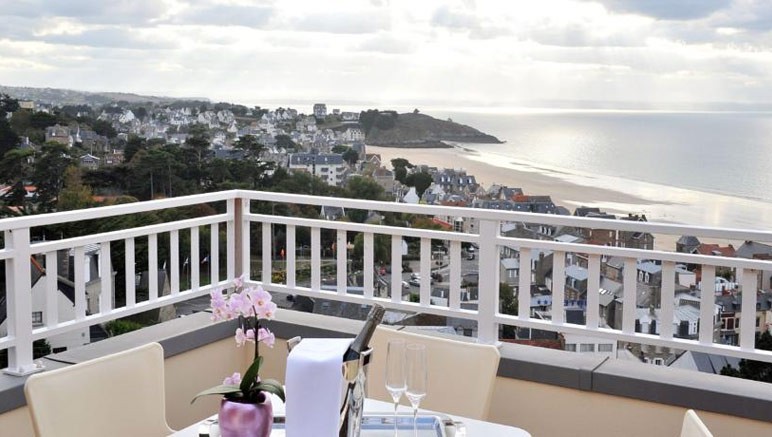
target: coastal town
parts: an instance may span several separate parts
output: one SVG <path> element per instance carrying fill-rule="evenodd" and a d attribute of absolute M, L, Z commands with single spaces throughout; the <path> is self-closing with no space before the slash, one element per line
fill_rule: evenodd
<path fill-rule="evenodd" d="M 307 113 L 291 108 L 268 109 L 202 101 L 140 102 L 114 102 L 98 106 L 65 104 L 19 99 L 2 121 L 14 131 L 19 142 L 5 152 L 7 157 L 16 157 L 15 166 L 7 166 L 5 182 L 0 191 L 6 216 L 67 210 L 67 200 L 80 193 L 76 206 L 105 206 L 127 196 L 147 200 L 239 186 L 267 190 L 294 177 L 307 177 L 285 191 L 310 190 L 306 193 L 420 204 L 644 222 L 647 216 L 633 212 L 619 216 L 594 207 L 567 208 L 554 203 L 548 193 L 526 193 L 522 188 L 496 184 L 485 187 L 463 169 L 441 168 L 409 161 L 410 147 L 419 144 L 436 146 L 460 137 L 457 129 L 446 137 L 436 131 L 417 137 L 404 138 L 392 145 L 404 148 L 405 157 L 384 163 L 379 154 L 367 153 L 371 138 L 400 128 L 400 119 L 436 120 L 415 110 L 407 114 L 380 110 L 343 111 L 320 102 Z M 663 280 L 662 263 L 639 259 L 636 271 L 636 332 L 659 334 L 662 324 L 672 323 L 676 338 L 697 339 L 701 292 L 714 294 L 714 342 L 738 345 L 741 302 L 734 270 L 717 271 L 715 284 L 702 284 L 700 266 L 676 265 L 673 320 L 664 320 L 660 304 Z M 504 340 L 713 373 L 738 366 L 739 359 L 712 356 L 699 352 L 615 342 L 589 336 L 516 329 L 501 335 Z M 601 326 L 621 330 L 623 259 L 608 256 L 602 259 L 599 291 L 589 290 L 588 256 L 579 253 L 566 257 L 564 306 L 568 323 L 585 324 L 589 293 L 600 293 Z M 649 250 L 654 250 L 655 236 L 650 233 L 511 222 L 501 225 L 501 236 Z M 530 311 L 533 318 L 551 318 L 554 252 L 545 250 L 533 255 L 527 267 L 532 276 Z M 772 246 L 750 241 L 723 245 L 683 235 L 671 251 L 753 259 L 772 259 Z M 519 250 L 502 246 L 499 267 L 503 311 L 516 307 L 521 271 Z M 756 333 L 768 333 L 772 322 L 772 272 L 763 272 L 757 290 Z M 437 303 L 447 299 L 448 248 L 440 244 L 434 248 L 431 296 Z M 463 247 L 464 307 L 475 308 L 477 299 L 476 257 L 474 244 Z M 473 234 L 480 230 L 477 221 L 455 216 L 433 216 L 423 223 L 413 222 L 410 226 Z M 417 263 L 409 260 L 416 246 L 406 244 L 403 289 L 406 300 L 418 295 Z M 35 174 L 36 163 L 57 163 L 51 153 L 71 156 L 61 169 L 60 180 L 53 181 Z M 325 207 L 318 215 L 325 220 L 380 221 L 382 216 L 372 213 L 360 218 L 342 208 Z M 324 313 L 339 311 L 337 306 L 311 304 L 288 296 L 284 306 Z M 475 335 L 475 327 L 458 320 L 448 320 L 445 328 L 460 334 Z M 382 266 L 375 275 L 377 291 L 388 288 L 392 278 Z M 200 173 L 186 173 L 174 160 L 187 155 Z M 75 346 L 70 338 L 49 340 L 54 350 Z M 349 275 L 350 287 L 362 287 L 363 275 Z M 281 246 L 272 255 L 284 260 L 288 248 Z M 251 163 L 246 172 L 236 173 L 238 163 Z M 42 310 L 33 310 L 34 318 L 42 323 Z M 4 323 L 0 325 L 0 337 L 7 331 Z M 247 173 L 252 180 L 236 180 Z M 300 245 L 300 259 L 308 246 Z M 193 155 L 174 154 L 195 151 Z"/>

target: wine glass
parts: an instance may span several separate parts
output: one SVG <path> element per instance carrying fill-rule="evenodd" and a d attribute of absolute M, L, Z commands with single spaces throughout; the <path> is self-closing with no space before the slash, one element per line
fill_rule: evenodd
<path fill-rule="evenodd" d="M 427 358 L 425 345 L 415 344 L 409 344 L 406 348 L 407 386 L 406 395 L 413 408 L 414 429 L 414 433 L 417 437 L 417 413 L 421 400 L 427 395 Z"/>
<path fill-rule="evenodd" d="M 397 434 L 397 411 L 400 399 L 402 395 L 406 390 L 405 353 L 405 341 L 400 339 L 397 339 L 388 341 L 387 350 L 387 357 L 385 381 L 385 385 L 394 402 L 394 425 L 395 437 Z"/>

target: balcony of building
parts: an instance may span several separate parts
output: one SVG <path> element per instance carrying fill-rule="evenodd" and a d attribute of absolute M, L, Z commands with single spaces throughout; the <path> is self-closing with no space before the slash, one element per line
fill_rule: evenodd
<path fill-rule="evenodd" d="M 241 191 L 227 192 L 4 220 L 0 224 L 5 237 L 0 256 L 5 265 L 5 335 L 0 337 L 0 349 L 7 350 L 8 367 L 0 379 L 0 428 L 11 435 L 32 435 L 22 390 L 25 375 L 43 368 L 51 369 L 158 340 L 166 353 L 167 414 L 171 427 L 179 429 L 216 412 L 217 399 L 204 399 L 190 406 L 194 393 L 220 382 L 223 376 L 245 367 L 253 352 L 234 347 L 231 323 L 212 324 L 208 313 L 192 311 L 211 290 L 229 287 L 240 274 L 272 291 L 286 306 L 271 325 L 279 340 L 266 359 L 265 376 L 283 379 L 287 338 L 351 336 L 358 330 L 367 305 L 375 301 L 390 309 L 392 329 L 405 329 L 428 335 L 472 334 L 458 340 L 499 344 L 501 356 L 488 420 L 521 427 L 536 435 L 677 435 L 685 408 L 696 409 L 714 435 L 770 435 L 772 391 L 763 383 L 614 358 L 607 354 L 550 349 L 513 343 L 539 343 L 536 333 L 553 333 L 566 350 L 569 340 L 584 344 L 612 344 L 617 357 L 635 351 L 682 351 L 772 362 L 772 353 L 755 348 L 757 299 L 772 266 L 769 261 L 646 250 L 504 236 L 501 230 L 526 223 L 540 226 L 607 229 L 669 235 L 691 235 L 733 241 L 771 241 L 771 233 L 532 214 Z M 680 307 L 680 266 L 699 266 L 701 284 L 713 284 L 716 276 L 730 270 L 737 288 L 737 345 L 719 343 L 720 322 L 712 286 L 703 294 L 694 283 L 688 295 L 697 320 L 693 333 L 677 324 L 651 322 L 675 319 Z M 83 345 L 97 328 L 109 321 L 158 310 L 152 317 L 166 321 L 131 333 Z M 512 287 L 517 293 L 517 315 L 502 313 L 500 290 L 502 255 L 517 256 L 519 269 Z M 475 220 L 477 234 L 399 226 L 408 214 L 453 222 L 459 218 Z M 380 220 L 334 221 L 317 218 L 323 205 L 361 211 L 361 218 L 379 216 Z M 567 267 L 580 265 L 587 290 L 583 299 L 567 299 Z M 613 257 L 623 274 L 617 278 L 622 285 L 609 309 L 604 271 Z M 641 287 L 638 278 L 641 264 L 655 263 L 660 287 Z M 34 359 L 33 343 L 46 338 L 60 352 Z M 404 286 L 408 267 L 417 269 L 418 285 Z M 70 235 L 51 240 L 50 229 L 62 230 L 68 223 Z M 387 249 L 389 264 L 376 265 Z M 474 246 L 474 259 L 464 255 Z M 437 241 L 446 249 L 437 255 Z"/>

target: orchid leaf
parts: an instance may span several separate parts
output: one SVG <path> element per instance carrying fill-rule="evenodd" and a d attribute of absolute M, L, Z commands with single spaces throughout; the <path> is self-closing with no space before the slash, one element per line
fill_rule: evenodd
<path fill-rule="evenodd" d="M 240 386 L 240 390 L 244 393 L 250 392 L 251 387 L 256 383 L 256 379 L 259 373 L 260 368 L 262 363 L 263 358 L 261 356 L 256 358 L 247 370 L 242 379 Z"/>
<path fill-rule="evenodd" d="M 198 398 L 202 396 L 215 394 L 224 395 L 242 392 L 241 388 L 236 385 L 220 385 L 210 388 L 199 393 L 191 400 L 191 405 Z"/>
<path fill-rule="evenodd" d="M 258 390 L 265 391 L 273 394 L 279 397 L 283 401 L 281 402 L 286 402 L 285 397 L 285 393 L 283 387 L 281 383 L 275 380 L 271 379 L 265 379 L 267 380 L 262 380 L 254 387 Z"/>

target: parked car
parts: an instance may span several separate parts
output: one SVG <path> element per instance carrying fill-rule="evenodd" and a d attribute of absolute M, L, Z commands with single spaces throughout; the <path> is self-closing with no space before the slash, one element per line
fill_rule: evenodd
<path fill-rule="evenodd" d="M 420 286 L 420 278 L 412 278 L 407 282 L 410 282 L 408 283 L 417 287 Z"/>

